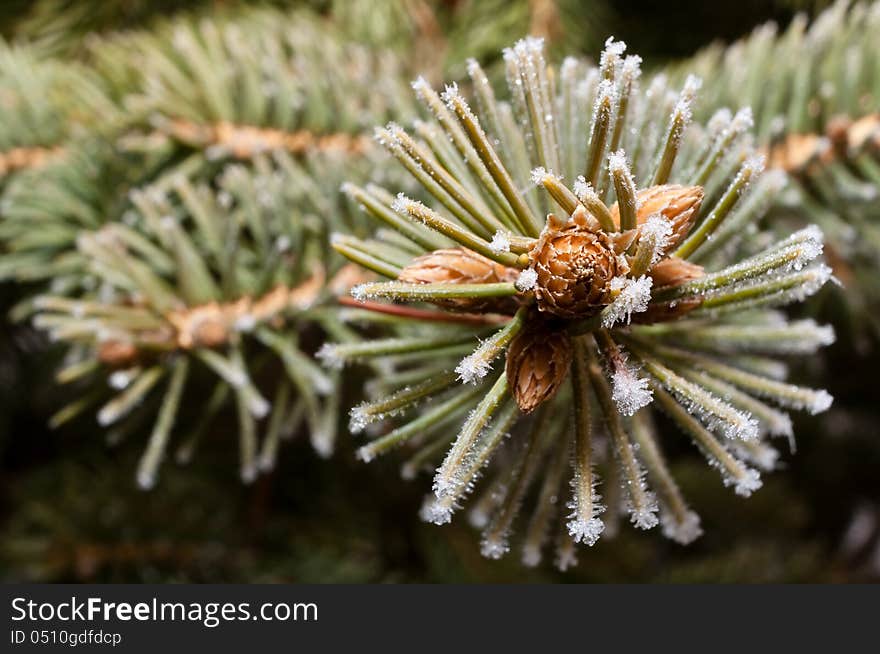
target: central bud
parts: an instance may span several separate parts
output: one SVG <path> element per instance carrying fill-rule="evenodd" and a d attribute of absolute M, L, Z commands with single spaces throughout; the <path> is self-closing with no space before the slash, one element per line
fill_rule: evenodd
<path fill-rule="evenodd" d="M 571 223 L 563 227 L 556 226 L 551 220 L 530 253 L 530 259 L 537 276 L 535 293 L 539 310 L 566 318 L 576 318 L 590 316 L 612 301 L 611 280 L 628 272 L 628 265 L 616 252 L 612 239 L 605 233 L 581 224 Z"/>

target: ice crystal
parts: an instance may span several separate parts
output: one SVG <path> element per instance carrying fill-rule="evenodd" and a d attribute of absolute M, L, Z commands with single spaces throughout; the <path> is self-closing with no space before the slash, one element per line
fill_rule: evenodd
<path fill-rule="evenodd" d="M 502 558 L 509 550 L 509 546 L 506 540 L 499 538 L 486 538 L 481 541 L 480 548 L 481 553 L 484 557 L 495 560 Z"/>
<path fill-rule="evenodd" d="M 762 484 L 759 472 L 752 469 L 746 468 L 740 477 L 732 478 L 727 478 L 724 485 L 733 485 L 735 493 L 743 497 L 749 497 L 752 493 L 761 488 Z"/>
<path fill-rule="evenodd" d="M 585 520 L 580 518 L 572 519 L 567 522 L 567 526 L 568 532 L 575 541 L 590 546 L 594 545 L 598 540 L 604 530 L 605 526 L 601 519 L 593 517 Z"/>
<path fill-rule="evenodd" d="M 126 370 L 119 370 L 121 371 L 116 371 L 109 376 L 108 381 L 111 387 L 117 390 L 122 390 L 129 386 L 136 375 L 138 371 Z"/>
<path fill-rule="evenodd" d="M 647 239 L 652 245 L 651 265 L 655 264 L 663 257 L 673 232 L 673 224 L 660 213 L 655 213 L 650 216 L 641 227 L 640 234 L 640 239 Z"/>
<path fill-rule="evenodd" d="M 360 302 L 366 302 L 370 296 L 368 292 L 367 293 L 368 284 L 363 284 L 353 287 L 350 291 L 350 293 L 353 298 Z"/>
<path fill-rule="evenodd" d="M 633 367 L 623 363 L 615 368 L 612 374 L 612 398 L 621 414 L 627 416 L 632 416 L 641 408 L 651 403 L 653 396 L 648 380 L 639 376 Z"/>
<path fill-rule="evenodd" d="M 646 310 L 651 297 L 652 277 L 643 275 L 637 279 L 622 277 L 616 277 L 610 281 L 611 290 L 618 293 L 614 300 L 602 313 L 602 325 L 607 328 L 624 321 L 629 325 L 633 313 L 638 313 Z"/>
<path fill-rule="evenodd" d="M 468 384 L 475 384 L 484 378 L 491 369 L 491 360 L 488 360 L 479 349 L 478 351 L 462 359 L 456 367 L 455 371 L 462 382 Z"/>
<path fill-rule="evenodd" d="M 573 191 L 578 198 L 584 203 L 586 204 L 588 200 L 598 201 L 598 196 L 590 183 L 586 181 L 583 175 L 577 176 L 577 178 L 573 186 Z"/>
<path fill-rule="evenodd" d="M 510 242 L 510 233 L 498 229 L 495 233 L 489 245 L 490 250 L 496 254 L 500 254 L 506 252 L 510 252 L 511 243 Z"/>
<path fill-rule="evenodd" d="M 694 511 L 687 511 L 680 523 L 670 512 L 661 512 L 660 518 L 661 528 L 664 536 L 682 545 L 687 545 L 693 542 L 703 534 L 699 517 Z"/>
<path fill-rule="evenodd" d="M 534 289 L 538 278 L 537 272 L 533 268 L 529 268 L 522 271 L 519 275 L 515 283 L 517 290 L 524 292 Z"/>
<path fill-rule="evenodd" d="M 337 370 L 343 368 L 345 363 L 345 358 L 340 356 L 336 345 L 328 343 L 325 343 L 318 351 L 315 356 L 325 366 L 331 369 Z"/>

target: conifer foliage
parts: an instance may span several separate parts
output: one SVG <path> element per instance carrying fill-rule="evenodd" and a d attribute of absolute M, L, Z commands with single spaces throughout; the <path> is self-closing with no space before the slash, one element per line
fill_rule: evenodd
<path fill-rule="evenodd" d="M 482 552 L 492 559 L 506 554 L 517 515 L 528 499 L 532 515 L 524 529 L 522 560 L 535 565 L 552 533 L 553 516 L 563 524 L 557 540 L 557 564 L 566 568 L 574 559 L 573 543 L 594 544 L 604 530 L 603 514 L 623 510 L 638 529 L 661 525 L 668 537 L 687 544 L 700 534 L 699 519 L 684 500 L 664 461 L 649 404 L 669 416 L 738 494 L 747 497 L 761 486 L 759 470 L 773 470 L 779 455 L 767 438 L 793 435 L 786 408 L 820 413 L 832 403 L 827 392 L 790 385 L 779 379 L 776 354 L 808 353 L 833 340 L 833 332 L 810 321 L 788 322 L 775 309 L 814 294 L 831 276 L 821 258 L 824 237 L 814 226 L 796 232 L 753 255 L 710 270 L 692 260 L 723 226 L 755 223 L 779 181 L 774 174 L 763 176 L 764 160 L 751 146 L 751 113 L 746 109 L 703 125 L 692 125 L 692 104 L 701 82 L 692 76 L 674 93 L 661 75 L 640 88 L 640 57 L 625 54 L 625 45 L 610 38 L 596 68 L 568 58 L 557 72 L 547 66 L 542 41 L 529 37 L 504 52 L 509 99 L 497 99 L 477 62 L 469 64 L 474 103 L 454 83 L 439 94 L 421 77 L 412 87 L 433 118 L 417 126 L 415 137 L 394 123 L 376 130 L 377 138 L 421 184 L 427 203 L 377 188 L 346 187 L 346 192 L 377 220 L 398 230 L 402 239 L 381 249 L 353 238 L 336 237 L 337 250 L 390 281 L 363 283 L 350 291 L 364 313 L 395 316 L 396 335 L 379 340 L 326 345 L 318 354 L 331 368 L 362 360 L 389 362 L 399 381 L 351 411 L 351 429 L 373 436 L 358 452 L 365 461 L 404 443 L 416 445 L 405 471 L 437 466 L 422 516 L 438 525 L 451 520 L 488 466 L 490 485 L 473 504 L 472 519 L 483 528 Z M 567 515 L 556 503 L 566 495 Z"/>
<path fill-rule="evenodd" d="M 749 36 L 643 72 L 642 60 L 609 34 L 632 18 L 609 3 L 566 0 L 225 2 L 193 0 L 150 2 L 39 0 L 4 22 L 0 51 L 0 293 L 9 322 L 0 333 L 0 407 L 31 393 L 54 437 L 22 435 L 0 423 L 0 444 L 12 465 L 0 519 L 11 533 L 0 554 L 34 579 L 125 577 L 217 580 L 215 569 L 256 579 L 297 578 L 315 559 L 335 578 L 398 580 L 393 554 L 426 539 L 424 560 L 460 559 L 464 570 L 481 557 L 433 555 L 450 542 L 496 561 L 482 567 L 521 579 L 612 578 L 617 557 L 703 564 L 698 551 L 627 533 L 611 547 L 586 548 L 614 537 L 622 520 L 686 546 L 704 533 L 697 510 L 717 523 L 719 498 L 751 497 L 737 515 L 795 526 L 823 487 L 799 495 L 804 477 L 767 474 L 789 465 L 799 474 L 816 459 L 795 456 L 795 441 L 846 451 L 824 482 L 870 466 L 876 443 L 858 449 L 826 437 L 871 429 L 874 407 L 860 413 L 826 367 L 844 362 L 812 356 L 841 337 L 830 353 L 865 344 L 846 327 L 877 324 L 880 196 L 880 3 L 835 2 L 815 19 L 759 27 Z M 432 475 L 418 521 L 418 484 L 393 485 L 381 464 L 360 463 L 399 457 L 404 479 Z M 542 561 L 568 571 L 581 555 L 609 565 L 560 576 Z M 739 560 L 739 534 L 715 524 L 710 531 L 735 542 L 724 555 Z M 704 575 L 735 567 L 713 549 Z M 423 522 L 444 525 L 444 539 L 420 538 Z M 458 539 L 461 512 L 482 536 Z M 309 441 L 317 457 L 288 446 L 293 438 Z M 750 562 L 767 554 L 749 541 Z M 164 525 L 169 511 L 179 511 L 180 524 Z"/>

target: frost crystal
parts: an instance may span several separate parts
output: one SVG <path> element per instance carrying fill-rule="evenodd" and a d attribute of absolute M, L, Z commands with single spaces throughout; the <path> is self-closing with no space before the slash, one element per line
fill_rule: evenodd
<path fill-rule="evenodd" d="M 605 506 L 601 502 L 601 498 L 597 491 L 597 479 L 594 475 L 590 484 L 588 499 L 586 496 L 588 491 L 584 488 L 585 483 L 584 472 L 577 466 L 571 482 L 573 497 L 566 505 L 572 511 L 568 515 L 569 520 L 566 525 L 569 534 L 576 543 L 582 543 L 591 546 L 597 542 L 604 530 L 604 523 L 598 516 L 605 511 Z"/>
<path fill-rule="evenodd" d="M 404 193 L 399 192 L 390 206 L 395 211 L 402 214 L 408 214 L 410 207 L 417 203 L 416 202 L 407 197 Z"/>
<path fill-rule="evenodd" d="M 747 158 L 742 165 L 740 175 L 745 174 L 749 174 L 753 180 L 762 173 L 765 167 L 766 160 L 765 156 L 761 154 L 753 155 Z"/>
<path fill-rule="evenodd" d="M 353 298 L 359 302 L 365 302 L 369 297 L 367 290 L 368 284 L 361 284 L 356 286 L 351 289 L 350 293 Z"/>
<path fill-rule="evenodd" d="M 616 173 L 629 174 L 629 166 L 627 162 L 625 152 L 621 149 L 609 154 L 608 159 L 608 167 L 610 172 Z"/>
<path fill-rule="evenodd" d="M 499 559 L 509 551 L 509 546 L 505 539 L 493 537 L 491 538 L 485 538 L 481 543 L 481 553 L 484 557 L 495 560 Z"/>
<path fill-rule="evenodd" d="M 491 251 L 496 254 L 500 254 L 506 252 L 510 252 L 510 246 L 511 246 L 509 233 L 504 231 L 498 230 L 494 235 L 489 245 Z"/>
<path fill-rule="evenodd" d="M 699 517 L 694 511 L 687 511 L 683 519 L 679 522 L 669 512 L 663 511 L 660 520 L 663 535 L 668 538 L 682 545 L 688 545 L 698 538 L 703 534 Z"/>
<path fill-rule="evenodd" d="M 642 58 L 637 55 L 630 55 L 625 58 L 624 61 L 621 74 L 623 78 L 631 83 L 638 79 L 641 75 L 641 68 Z"/>
<path fill-rule="evenodd" d="M 547 177 L 552 178 L 556 177 L 551 173 L 550 173 L 543 167 L 537 167 L 532 170 L 530 174 L 531 180 L 536 186 L 541 186 Z"/>
<path fill-rule="evenodd" d="M 370 416 L 364 409 L 363 405 L 359 405 L 352 408 L 349 413 L 349 430 L 354 434 L 362 432 L 371 421 Z"/>
<path fill-rule="evenodd" d="M 155 487 L 156 479 L 154 471 L 148 470 L 140 470 L 137 474 L 137 485 L 142 490 L 150 490 Z"/>
<path fill-rule="evenodd" d="M 754 122 L 751 107 L 744 107 L 735 114 L 730 124 L 730 129 L 736 133 L 742 133 L 752 128 Z"/>
<path fill-rule="evenodd" d="M 631 523 L 639 529 L 647 530 L 657 526 L 659 522 L 657 515 L 659 508 L 654 494 L 650 492 L 645 492 L 647 502 L 645 506 L 639 508 L 629 507 Z"/>
<path fill-rule="evenodd" d="M 580 519 L 572 519 L 567 524 L 568 533 L 576 542 L 585 544 L 591 546 L 597 542 L 604 530 L 604 524 L 601 519 L 593 517 L 586 520 Z"/>
<path fill-rule="evenodd" d="M 491 363 L 479 348 L 476 352 L 463 358 L 455 369 L 461 381 L 467 384 L 475 384 L 486 376 L 491 369 Z"/>
<path fill-rule="evenodd" d="M 604 78 L 599 84 L 597 90 L 593 117 L 595 122 L 595 114 L 600 106 L 606 103 L 610 105 L 613 105 L 616 98 L 616 92 L 615 87 L 612 81 Z"/>
<path fill-rule="evenodd" d="M 613 35 L 605 41 L 605 47 L 600 56 L 600 68 L 604 69 L 610 65 L 610 63 L 620 59 L 627 47 L 625 42 L 621 41 L 615 41 Z"/>
<path fill-rule="evenodd" d="M 537 283 L 538 276 L 536 271 L 530 268 L 522 271 L 519 275 L 515 283 L 515 288 L 521 292 L 525 292 L 533 289 Z"/>
<path fill-rule="evenodd" d="M 812 415 L 824 412 L 830 407 L 833 402 L 833 396 L 824 390 L 818 390 L 813 393 L 811 399 L 804 408 Z"/>
<path fill-rule="evenodd" d="M 647 379 L 639 377 L 632 367 L 624 363 L 616 367 L 612 375 L 612 397 L 621 415 L 632 416 L 641 408 L 651 403 L 653 399 L 653 394 Z"/>
<path fill-rule="evenodd" d="M 592 185 L 586 181 L 584 176 L 580 175 L 576 180 L 573 186 L 573 191 L 580 201 L 585 204 L 594 203 L 598 203 L 600 200 L 598 195 Z"/>
<path fill-rule="evenodd" d="M 646 311 L 651 296 L 652 278 L 644 275 L 636 279 L 628 278 L 623 276 L 612 279 L 610 285 L 612 291 L 619 291 L 617 297 L 602 312 L 602 327 L 609 328 L 619 322 L 630 323 L 632 314 Z"/>
<path fill-rule="evenodd" d="M 536 567 L 541 562 L 541 553 L 540 548 L 532 544 L 527 544 L 523 546 L 521 561 L 524 566 L 532 568 Z"/>
<path fill-rule="evenodd" d="M 258 472 L 257 467 L 252 464 L 241 467 L 240 476 L 243 483 L 248 484 L 252 482 L 256 479 Z"/>
<path fill-rule="evenodd" d="M 132 371 L 121 370 L 112 373 L 108 379 L 109 384 L 113 389 L 120 390 L 125 389 L 131 382 L 134 376 Z"/>
<path fill-rule="evenodd" d="M 455 509 L 454 503 L 450 502 L 447 497 L 439 498 L 429 495 L 427 495 L 420 510 L 420 518 L 425 522 L 437 525 L 442 525 L 450 523 Z"/>
<path fill-rule="evenodd" d="M 343 369 L 345 361 L 344 358 L 339 355 L 337 347 L 333 344 L 325 343 L 318 351 L 315 355 L 317 359 L 321 361 L 323 365 L 331 369 Z"/>
<path fill-rule="evenodd" d="M 640 239 L 649 239 L 653 246 L 653 251 L 651 261 L 651 265 L 656 264 L 662 257 L 668 245 L 673 233 L 673 224 L 660 213 L 655 213 L 650 216 L 641 227 L 640 234 Z"/>
<path fill-rule="evenodd" d="M 271 408 L 270 402 L 259 396 L 254 396 L 248 400 L 248 409 L 255 418 L 260 419 L 266 416 Z"/>
<path fill-rule="evenodd" d="M 716 111 L 709 120 L 706 126 L 706 130 L 711 134 L 716 134 L 729 127 L 732 120 L 732 114 L 730 109 L 725 107 Z"/>
<path fill-rule="evenodd" d="M 461 98 L 457 83 L 453 82 L 453 83 L 446 85 L 444 90 L 441 95 L 441 99 L 444 100 L 451 109 L 455 100 L 461 99 Z"/>
<path fill-rule="evenodd" d="M 747 468 L 742 476 L 728 481 L 726 485 L 733 485 L 735 493 L 743 497 L 749 497 L 755 491 L 761 488 L 762 482 L 759 474 L 757 470 Z"/>
<path fill-rule="evenodd" d="M 411 87 L 417 94 L 421 95 L 428 89 L 431 87 L 423 76 L 420 76 L 411 83 Z"/>
<path fill-rule="evenodd" d="M 355 454 L 357 459 L 365 463 L 371 462 L 375 457 L 375 449 L 368 445 L 366 445 L 359 448 L 358 449 Z"/>
<path fill-rule="evenodd" d="M 772 471 L 776 469 L 780 454 L 777 449 L 762 442 L 755 442 L 746 447 L 739 443 L 734 443 L 733 447 L 737 454 L 744 460 L 752 463 L 761 470 L 768 471 Z"/>
<path fill-rule="evenodd" d="M 558 570 L 564 572 L 570 568 L 576 566 L 578 562 L 577 560 L 576 551 L 570 547 L 565 548 L 560 548 L 555 559 L 555 564 Z"/>
<path fill-rule="evenodd" d="M 795 301 L 802 301 L 819 291 L 824 284 L 833 278 L 833 272 L 831 268 L 824 264 L 820 264 L 817 266 L 807 270 L 809 274 L 802 285 L 784 292 L 780 295 L 786 302 Z"/>

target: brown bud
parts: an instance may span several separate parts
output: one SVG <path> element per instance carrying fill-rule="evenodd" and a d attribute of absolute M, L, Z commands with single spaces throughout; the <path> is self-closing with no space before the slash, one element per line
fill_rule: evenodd
<path fill-rule="evenodd" d="M 705 274 L 704 268 L 701 266 L 676 257 L 669 257 L 660 261 L 651 268 L 648 274 L 652 277 L 653 281 L 652 285 L 655 289 L 668 286 L 676 286 L 701 277 Z"/>
<path fill-rule="evenodd" d="M 537 275 L 536 292 L 538 310 L 569 318 L 590 316 L 611 301 L 609 283 L 615 277 L 628 272 L 628 266 L 622 258 L 617 256 L 615 244 L 610 236 L 602 231 L 590 229 L 576 223 L 558 229 L 550 220 L 529 255 Z"/>
<path fill-rule="evenodd" d="M 434 251 L 416 258 L 399 273 L 398 281 L 415 284 L 437 283 L 448 284 L 479 284 L 515 282 L 519 271 L 502 265 L 466 248 L 451 248 Z M 490 311 L 507 311 L 516 305 L 510 298 L 463 298 L 459 299 L 436 300 L 435 303 L 453 309 L 471 311 L 479 310 Z"/>
<path fill-rule="evenodd" d="M 681 259 L 677 257 L 668 257 L 655 264 L 648 273 L 652 278 L 653 282 L 652 286 L 656 289 L 664 287 L 676 286 L 704 276 L 705 272 L 702 266 Z M 698 297 L 673 300 L 674 301 L 651 303 L 646 311 L 633 316 L 633 322 L 647 324 L 674 320 L 699 307 L 702 303 L 702 299 Z"/>
<path fill-rule="evenodd" d="M 834 156 L 832 151 L 827 141 L 818 135 L 814 134 L 789 134 L 782 140 L 772 145 L 767 153 L 768 167 L 779 169 L 795 174 L 802 173 L 814 162 L 818 160 L 828 160 Z"/>
<path fill-rule="evenodd" d="M 525 329 L 511 343 L 507 351 L 506 372 L 509 387 L 521 411 L 528 414 L 555 395 L 566 377 L 572 357 L 572 345 L 566 332 L 555 332 L 542 328 Z"/>
<path fill-rule="evenodd" d="M 673 232 L 666 249 L 671 249 L 680 243 L 689 232 L 699 211 L 704 195 L 703 188 L 699 186 L 685 186 L 674 184 L 654 186 L 637 191 L 638 210 L 637 215 L 637 225 L 645 223 L 650 216 L 659 213 L 672 223 Z M 614 203 L 610 210 L 615 225 L 619 226 L 620 222 L 618 204 Z"/>

